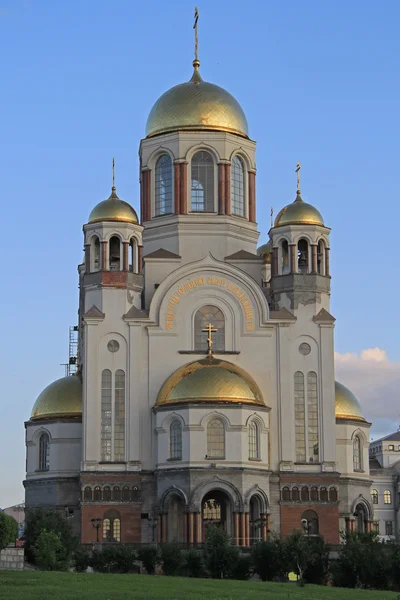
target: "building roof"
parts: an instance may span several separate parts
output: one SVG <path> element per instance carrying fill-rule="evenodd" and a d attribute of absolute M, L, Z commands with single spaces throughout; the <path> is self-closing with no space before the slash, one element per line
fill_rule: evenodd
<path fill-rule="evenodd" d="M 44 389 L 38 397 L 32 410 L 31 416 L 31 420 L 39 420 L 53 418 L 59 418 L 82 417 L 82 384 L 80 376 L 73 375 L 68 377 L 64 377 L 53 382 Z"/>
<path fill-rule="evenodd" d="M 324 226 L 323 218 L 320 212 L 312 205 L 304 202 L 302 198 L 299 190 L 298 189 L 296 198 L 294 202 L 284 207 L 277 215 L 274 226 L 278 227 L 286 225 L 294 225 L 298 224 L 317 225 Z"/>
<path fill-rule="evenodd" d="M 400 430 L 397 430 L 397 431 L 379 439 L 371 441 L 371 444 L 374 444 L 378 442 L 387 441 L 400 441 Z"/>

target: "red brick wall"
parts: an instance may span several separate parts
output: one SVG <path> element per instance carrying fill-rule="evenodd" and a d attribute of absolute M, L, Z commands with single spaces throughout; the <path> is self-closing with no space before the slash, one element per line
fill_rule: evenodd
<path fill-rule="evenodd" d="M 317 512 L 319 523 L 319 532 L 325 539 L 325 541 L 334 544 L 339 544 L 339 510 L 337 504 L 323 504 L 289 503 L 281 504 L 281 533 L 284 538 L 295 530 L 301 530 L 301 520 L 303 512 L 309 509 Z"/>
<path fill-rule="evenodd" d="M 141 543 L 141 511 L 140 506 L 129 504 L 111 504 L 89 503 L 83 505 L 81 511 L 81 543 L 91 543 L 96 542 L 96 530 L 92 525 L 91 518 L 103 518 L 105 512 L 111 509 L 119 511 L 121 519 L 121 543 Z M 99 540 L 102 541 L 102 526 L 99 530 Z"/>

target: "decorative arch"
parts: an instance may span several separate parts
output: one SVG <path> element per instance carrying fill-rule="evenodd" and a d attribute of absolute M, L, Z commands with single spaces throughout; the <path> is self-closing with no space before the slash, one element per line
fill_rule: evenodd
<path fill-rule="evenodd" d="M 372 520 L 373 516 L 373 511 L 370 503 L 364 496 L 360 494 L 352 503 L 351 508 L 351 512 L 354 516 L 356 512 L 357 505 L 362 505 L 366 512 L 367 518 L 368 520 Z"/>
<path fill-rule="evenodd" d="M 174 213 L 174 205 L 173 170 L 174 168 L 172 159 L 169 153 L 161 153 L 156 160 L 154 171 L 154 209 L 153 211 L 155 216 L 160 216 Z"/>
<path fill-rule="evenodd" d="M 151 153 L 147 161 L 147 164 L 142 166 L 149 169 L 154 170 L 156 164 L 158 160 L 163 154 L 167 154 L 171 158 L 172 164 L 176 159 L 176 158 L 171 149 L 168 147 L 161 145 Z"/>
<path fill-rule="evenodd" d="M 229 157 L 229 161 L 232 162 L 232 159 L 236 156 L 237 156 L 241 158 L 244 164 L 244 166 L 246 170 L 247 171 L 251 170 L 255 168 L 255 164 L 253 164 L 249 156 L 245 150 L 241 147 L 239 149 L 235 148 L 231 153 Z"/>
<path fill-rule="evenodd" d="M 196 152 L 192 155 L 190 166 L 190 212 L 213 213 L 216 209 L 216 165 L 214 155 L 207 150 L 203 149 Z"/>
<path fill-rule="evenodd" d="M 46 431 L 42 431 L 38 438 L 38 469 L 41 471 L 48 471 L 50 468 L 50 434 Z"/>
<path fill-rule="evenodd" d="M 208 303 L 197 309 L 194 315 L 194 350 L 207 350 L 207 335 L 205 335 L 204 330 L 209 323 L 217 330 L 214 334 L 213 339 L 213 348 L 214 352 L 225 351 L 225 341 L 226 319 L 222 310 L 218 307 L 212 304 Z"/>
<path fill-rule="evenodd" d="M 188 503 L 188 499 L 186 493 L 182 489 L 175 486 L 172 486 L 163 492 L 160 501 L 160 508 L 161 512 L 165 512 L 168 510 L 169 502 L 173 496 L 178 496 L 187 507 Z"/>
<path fill-rule="evenodd" d="M 257 497 L 260 503 L 261 512 L 265 514 L 269 512 L 269 502 L 267 494 L 262 488 L 260 488 L 258 484 L 255 484 L 245 493 L 244 498 L 244 504 L 245 510 L 249 508 L 250 502 L 253 497 Z"/>
<path fill-rule="evenodd" d="M 217 418 L 223 421 L 226 430 L 227 430 L 231 427 L 231 423 L 229 419 L 225 414 L 215 410 L 214 412 L 208 413 L 201 418 L 200 422 L 200 426 L 206 429 L 208 422 L 214 418 Z"/>
<path fill-rule="evenodd" d="M 207 482 L 199 484 L 193 491 L 190 497 L 190 506 L 195 512 L 200 510 L 201 502 L 205 495 L 212 491 L 220 491 L 225 492 L 232 504 L 234 511 L 243 510 L 243 500 L 239 490 L 231 482 L 221 479 L 217 476 Z"/>
<path fill-rule="evenodd" d="M 212 155 L 214 160 L 215 166 L 222 160 L 220 155 L 215 147 L 205 142 L 203 142 L 190 147 L 187 151 L 185 156 L 185 160 L 190 164 L 193 157 L 197 152 L 202 151 L 208 152 Z"/>
<path fill-rule="evenodd" d="M 186 425 L 184 418 L 180 413 L 174 411 L 170 414 L 165 417 L 161 424 L 161 427 L 166 431 L 168 430 L 171 424 L 174 420 L 180 420 L 182 427 L 185 427 Z"/>

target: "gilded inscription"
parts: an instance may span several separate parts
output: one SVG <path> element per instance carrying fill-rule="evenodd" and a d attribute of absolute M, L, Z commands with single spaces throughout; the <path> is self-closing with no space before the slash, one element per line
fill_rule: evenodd
<path fill-rule="evenodd" d="M 195 289 L 200 286 L 207 285 L 211 286 L 222 287 L 235 296 L 241 305 L 245 316 L 245 327 L 246 331 L 254 331 L 255 327 L 255 320 L 254 313 L 251 302 L 245 293 L 240 287 L 226 279 L 213 276 L 207 277 L 198 277 L 188 281 L 174 291 L 176 292 L 169 298 L 167 309 L 165 326 L 167 330 L 172 330 L 174 327 L 176 308 L 179 303 L 182 296 L 188 292 Z"/>

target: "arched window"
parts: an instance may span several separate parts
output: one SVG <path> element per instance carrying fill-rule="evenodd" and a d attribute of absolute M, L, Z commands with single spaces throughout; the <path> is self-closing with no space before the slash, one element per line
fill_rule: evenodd
<path fill-rule="evenodd" d="M 294 375 L 294 389 L 295 411 L 295 428 L 296 450 L 296 462 L 306 462 L 305 414 L 305 395 L 304 374 L 298 370 Z"/>
<path fill-rule="evenodd" d="M 283 240 L 281 244 L 281 274 L 285 274 L 289 273 L 289 248 L 287 240 Z"/>
<path fill-rule="evenodd" d="M 171 423 L 170 430 L 170 458 L 174 460 L 182 460 L 182 426 L 180 420 L 175 420 Z"/>
<path fill-rule="evenodd" d="M 329 490 L 329 501 L 332 502 L 337 502 L 338 498 L 337 490 L 335 487 L 331 487 Z"/>
<path fill-rule="evenodd" d="M 318 500 L 318 488 L 314 486 L 314 487 L 311 488 L 311 494 L 310 492 L 311 501 L 313 502 L 317 502 Z"/>
<path fill-rule="evenodd" d="M 98 486 L 97 485 L 94 489 L 94 501 L 101 501 L 102 499 L 102 492 L 100 487 Z"/>
<path fill-rule="evenodd" d="M 123 370 L 117 370 L 115 374 L 115 404 L 114 427 L 114 461 L 119 462 L 123 462 L 125 459 L 125 374 Z"/>
<path fill-rule="evenodd" d="M 94 271 L 99 271 L 100 269 L 100 243 L 99 239 L 96 235 L 92 240 L 91 249 L 92 255 L 92 259 L 91 270 Z"/>
<path fill-rule="evenodd" d="M 50 444 L 49 435 L 46 433 L 41 433 L 39 440 L 39 470 L 49 470 L 50 456 Z"/>
<path fill-rule="evenodd" d="M 110 462 L 112 458 L 111 453 L 112 449 L 111 445 L 112 441 L 112 417 L 111 413 L 112 409 L 111 404 L 112 390 L 111 385 L 112 379 L 110 370 L 107 369 L 102 371 L 101 386 L 101 460 L 104 462 Z"/>
<path fill-rule="evenodd" d="M 379 500 L 378 491 L 376 489 L 372 489 L 371 491 L 371 495 L 372 503 L 373 504 L 377 505 Z"/>
<path fill-rule="evenodd" d="M 193 156 L 191 164 L 191 212 L 214 212 L 214 162 L 212 157 L 208 152 L 200 151 Z"/>
<path fill-rule="evenodd" d="M 391 491 L 389 490 L 385 490 L 384 493 L 384 504 L 391 504 L 392 502 L 391 495 Z"/>
<path fill-rule="evenodd" d="M 84 500 L 85 502 L 89 502 L 92 501 L 92 490 L 91 488 L 87 486 L 84 490 Z"/>
<path fill-rule="evenodd" d="M 300 239 L 298 243 L 298 273 L 309 273 L 309 246 L 308 242 L 304 239 Z"/>
<path fill-rule="evenodd" d="M 167 154 L 162 154 L 157 161 L 155 171 L 155 216 L 158 216 L 172 213 L 172 162 L 171 157 Z"/>
<path fill-rule="evenodd" d="M 111 524 L 110 519 L 106 518 L 107 519 L 103 519 L 103 539 L 106 540 L 110 540 L 111 532 Z"/>
<path fill-rule="evenodd" d="M 318 274 L 323 275 L 325 275 L 325 245 L 324 243 L 321 239 L 318 243 L 317 250 L 317 270 Z"/>
<path fill-rule="evenodd" d="M 220 419 L 213 419 L 208 422 L 207 428 L 207 458 L 225 458 L 225 430 L 224 425 Z"/>
<path fill-rule="evenodd" d="M 203 351 L 207 350 L 208 346 L 207 340 L 208 336 L 204 330 L 211 324 L 214 329 L 218 330 L 212 334 L 213 346 L 213 352 L 220 352 L 225 350 L 225 319 L 221 310 L 214 306 L 210 305 L 206 305 L 199 309 L 196 313 L 194 321 L 194 340 L 195 350 Z"/>
<path fill-rule="evenodd" d="M 245 206 L 244 183 L 244 165 L 242 159 L 238 156 L 234 156 L 232 160 L 231 169 L 231 210 L 232 214 L 243 217 L 245 216 Z"/>
<path fill-rule="evenodd" d="M 132 237 L 129 242 L 128 257 L 128 268 L 129 272 L 137 273 L 138 272 L 137 257 L 137 243 L 136 238 Z"/>
<path fill-rule="evenodd" d="M 321 487 L 320 490 L 320 498 L 321 502 L 327 502 L 328 500 L 328 492 L 326 487 Z"/>
<path fill-rule="evenodd" d="M 110 487 L 106 486 L 103 490 L 103 500 L 106 502 L 111 501 L 111 491 Z"/>
<path fill-rule="evenodd" d="M 112 497 L 113 501 L 121 501 L 121 491 L 119 487 L 118 486 L 114 486 L 112 493 Z"/>
<path fill-rule="evenodd" d="M 289 487 L 286 486 L 282 488 L 281 496 L 283 501 L 290 501 L 290 491 Z"/>
<path fill-rule="evenodd" d="M 357 434 L 354 438 L 353 443 L 353 470 L 356 471 L 361 471 L 362 467 L 361 458 L 361 440 L 360 438 Z"/>
<path fill-rule="evenodd" d="M 251 421 L 249 425 L 249 459 L 260 459 L 259 440 L 259 429 L 258 425 L 255 421 Z"/>
<path fill-rule="evenodd" d="M 303 486 L 301 489 L 301 501 L 306 502 L 310 501 L 309 500 L 309 492 L 308 487 Z"/>
<path fill-rule="evenodd" d="M 122 499 L 124 502 L 128 502 L 131 500 L 131 496 L 130 489 L 128 486 L 125 486 L 122 491 Z"/>
<path fill-rule="evenodd" d="M 109 242 L 109 267 L 110 271 L 121 271 L 121 244 L 120 239 L 116 236 L 112 236 Z"/>
<path fill-rule="evenodd" d="M 292 500 L 295 501 L 299 501 L 300 499 L 300 493 L 298 487 L 293 487 L 292 490 Z"/>
<path fill-rule="evenodd" d="M 119 518 L 115 518 L 113 522 L 113 540 L 119 542 L 121 541 L 121 522 Z"/>
<path fill-rule="evenodd" d="M 318 403 L 317 380 L 317 376 L 315 372 L 309 372 L 307 378 L 307 415 L 308 429 L 307 433 L 308 441 L 308 462 L 319 462 L 318 428 Z"/>
<path fill-rule="evenodd" d="M 319 531 L 318 520 L 318 516 L 316 512 L 312 510 L 306 510 L 302 515 L 301 522 L 302 528 L 304 532 L 309 535 L 318 535 Z"/>
<path fill-rule="evenodd" d="M 121 526 L 120 513 L 113 509 L 108 511 L 104 514 L 103 523 L 103 538 L 111 542 L 120 542 L 121 538 Z"/>

